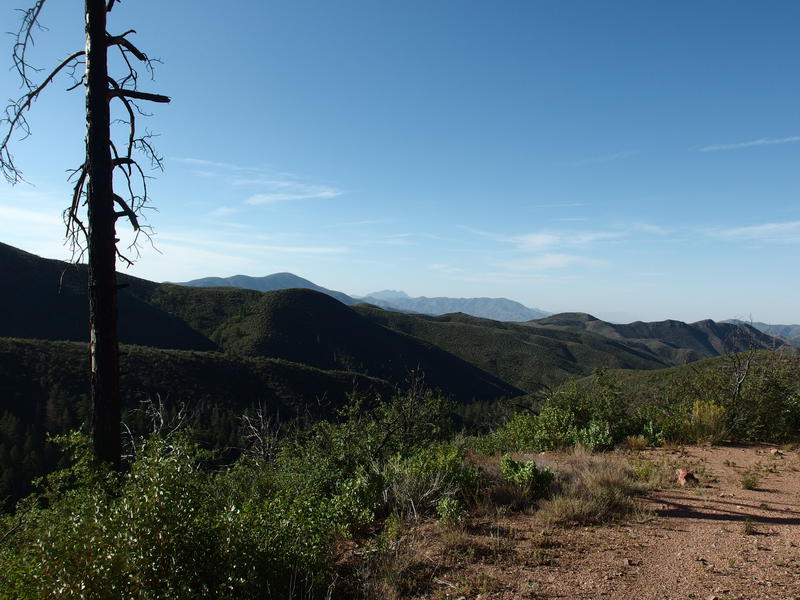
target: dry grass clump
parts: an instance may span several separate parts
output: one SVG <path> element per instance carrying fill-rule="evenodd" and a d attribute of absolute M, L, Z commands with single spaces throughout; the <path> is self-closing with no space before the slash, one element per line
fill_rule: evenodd
<path fill-rule="evenodd" d="M 625 517 L 640 514 L 642 510 L 636 496 L 642 492 L 645 486 L 638 480 L 635 473 L 626 462 L 617 457 L 605 454 L 593 455 L 577 449 L 565 462 L 559 473 L 558 492 L 548 501 L 543 504 L 539 512 L 541 518 L 551 523 L 595 524 L 618 520 Z"/>
<path fill-rule="evenodd" d="M 403 533 L 397 532 L 396 537 L 380 536 L 373 545 L 366 547 L 351 567 L 352 573 L 348 574 L 338 587 L 348 596 L 364 598 L 370 600 L 397 600 L 426 591 L 436 570 L 434 565 L 420 555 L 418 549 L 422 541 L 421 533 Z"/>
<path fill-rule="evenodd" d="M 648 440 L 645 436 L 641 435 L 637 435 L 633 436 L 627 436 L 624 441 L 624 447 L 628 450 L 634 452 L 639 452 L 646 449 L 648 445 Z"/>
<path fill-rule="evenodd" d="M 761 478 L 758 474 L 753 471 L 744 471 L 741 475 L 740 482 L 742 489 L 747 490 L 758 490 Z"/>
<path fill-rule="evenodd" d="M 667 488 L 675 485 L 675 465 L 663 460 L 656 461 L 648 458 L 637 458 L 631 461 L 630 466 L 636 478 L 644 488 L 649 489 Z"/>

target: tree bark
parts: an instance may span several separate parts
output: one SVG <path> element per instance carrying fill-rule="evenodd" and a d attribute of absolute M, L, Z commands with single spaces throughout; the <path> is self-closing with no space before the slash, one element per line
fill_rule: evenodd
<path fill-rule="evenodd" d="M 120 433 L 121 405 L 117 324 L 116 240 L 114 207 L 113 174 L 110 143 L 110 103 L 108 77 L 105 0 L 85 0 L 86 26 L 86 75 L 87 79 L 86 114 L 87 129 L 86 150 L 88 225 L 88 289 L 89 301 L 92 419 L 92 435 L 95 460 L 99 463 L 109 463 L 118 470 L 121 462 L 121 438 Z"/>

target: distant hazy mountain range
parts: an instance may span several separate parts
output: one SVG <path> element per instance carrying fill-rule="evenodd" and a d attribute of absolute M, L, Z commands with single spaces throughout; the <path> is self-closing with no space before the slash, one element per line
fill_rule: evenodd
<path fill-rule="evenodd" d="M 800 347 L 800 325 L 795 324 L 793 325 L 769 324 L 761 322 L 750 322 L 737 319 L 732 319 L 724 321 L 724 323 L 745 324 L 749 325 L 769 335 L 776 336 L 794 346 Z"/>
<path fill-rule="evenodd" d="M 552 314 L 538 309 L 529 308 L 517 302 L 504 298 L 489 298 L 409 297 L 404 291 L 386 290 L 372 293 L 365 297 L 355 298 L 341 292 L 327 289 L 303 278 L 290 273 L 277 273 L 261 277 L 252 277 L 240 275 L 225 278 L 215 277 L 202 278 L 178 284 L 193 287 L 235 287 L 260 291 L 274 291 L 286 289 L 310 289 L 321 292 L 334 298 L 347 305 L 354 305 L 360 302 L 372 304 L 385 309 L 409 313 L 440 315 L 460 312 L 468 315 L 500 321 L 521 322 L 542 318 Z"/>
<path fill-rule="evenodd" d="M 410 297 L 403 291 L 387 290 L 374 292 L 360 300 L 384 308 L 431 315 L 440 315 L 460 312 L 468 315 L 500 321 L 513 322 L 522 322 L 545 317 L 551 314 L 541 310 L 529 308 L 517 302 L 504 298 L 490 298 L 486 297 L 476 298 L 423 297 Z"/>

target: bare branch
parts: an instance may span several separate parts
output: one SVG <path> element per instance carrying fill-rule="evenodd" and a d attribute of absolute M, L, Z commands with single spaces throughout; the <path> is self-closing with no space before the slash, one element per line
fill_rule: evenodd
<path fill-rule="evenodd" d="M 114 194 L 114 200 L 119 204 L 123 211 L 114 214 L 118 217 L 123 216 L 127 216 L 135 232 L 140 229 L 137 216 L 134 211 L 130 208 L 123 198 L 116 194 Z"/>
<path fill-rule="evenodd" d="M 19 29 L 16 34 L 12 55 L 14 66 L 21 78 L 23 86 L 30 90 L 35 87 L 28 75 L 28 69 L 35 71 L 40 71 L 28 63 L 26 56 L 27 51 L 30 46 L 34 45 L 33 32 L 34 28 L 43 29 L 39 22 L 39 16 L 44 6 L 46 0 L 37 0 L 32 8 L 24 11 L 22 21 Z"/>
<path fill-rule="evenodd" d="M 172 100 L 168 97 L 163 95 L 149 93 L 126 89 L 115 89 L 109 91 L 109 98 L 121 97 L 125 97 L 149 101 L 159 103 L 168 103 Z"/>
<path fill-rule="evenodd" d="M 139 60 L 143 62 L 148 62 L 148 57 L 131 42 L 127 40 L 125 36 L 132 33 L 136 33 L 135 30 L 129 30 L 118 36 L 109 36 L 107 40 L 108 46 L 116 45 L 126 49 L 134 55 Z"/>
<path fill-rule="evenodd" d="M 0 144 L 0 166 L 6 179 L 12 184 L 17 183 L 21 180 L 21 173 L 15 166 L 8 147 L 11 136 L 19 128 L 23 130 L 25 138 L 30 134 L 30 130 L 25 119 L 24 113 L 28 110 L 41 92 L 50 84 L 60 71 L 81 56 L 85 55 L 85 51 L 81 50 L 74 53 L 61 62 L 45 79 L 40 85 L 33 87 L 25 74 L 22 75 L 26 87 L 31 90 L 6 108 L 6 117 L 0 120 L 0 124 L 7 127 L 7 131 Z M 17 67 L 22 69 L 21 73 L 24 73 L 24 67 Z"/>

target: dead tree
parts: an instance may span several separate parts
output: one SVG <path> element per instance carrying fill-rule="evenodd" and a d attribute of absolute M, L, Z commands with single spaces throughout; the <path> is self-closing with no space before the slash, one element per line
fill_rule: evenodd
<path fill-rule="evenodd" d="M 139 65 L 151 73 L 154 62 L 130 41 L 133 29 L 114 36 L 107 31 L 107 15 L 122 0 L 85 0 L 85 48 L 71 53 L 40 81 L 33 81 L 39 71 L 30 64 L 28 57 L 46 0 L 37 0 L 31 8 L 21 11 L 23 16 L 12 51 L 14 66 L 20 77 L 24 95 L 8 105 L 0 125 L 0 169 L 11 185 L 24 180 L 9 150 L 15 132 L 26 138 L 31 133 L 26 114 L 37 98 L 61 73 L 73 77 L 70 90 L 82 87 L 86 90 L 86 152 L 83 162 L 71 173 L 75 183 L 70 203 L 64 214 L 66 233 L 77 261 L 86 254 L 88 265 L 90 380 L 92 406 L 92 435 L 95 460 L 119 468 L 121 459 L 121 403 L 117 322 L 117 298 L 116 259 L 131 265 L 131 253 L 137 256 L 140 234 L 149 237 L 149 229 L 139 223 L 148 201 L 146 174 L 135 156 L 144 156 L 152 168 L 161 168 L 162 164 L 151 143 L 151 134 L 138 132 L 137 117 L 145 115 L 138 103 L 142 101 L 165 103 L 171 100 L 165 96 L 139 90 Z M 117 219 L 125 219 L 134 231 L 133 241 L 124 251 L 120 250 L 116 230 Z M 124 66 L 120 75 L 109 73 L 109 52 L 117 52 Z M 114 123 L 123 128 L 117 139 L 111 134 Z M 114 192 L 115 177 L 125 191 L 120 194 Z M 112 121 L 112 103 L 122 116 Z"/>

